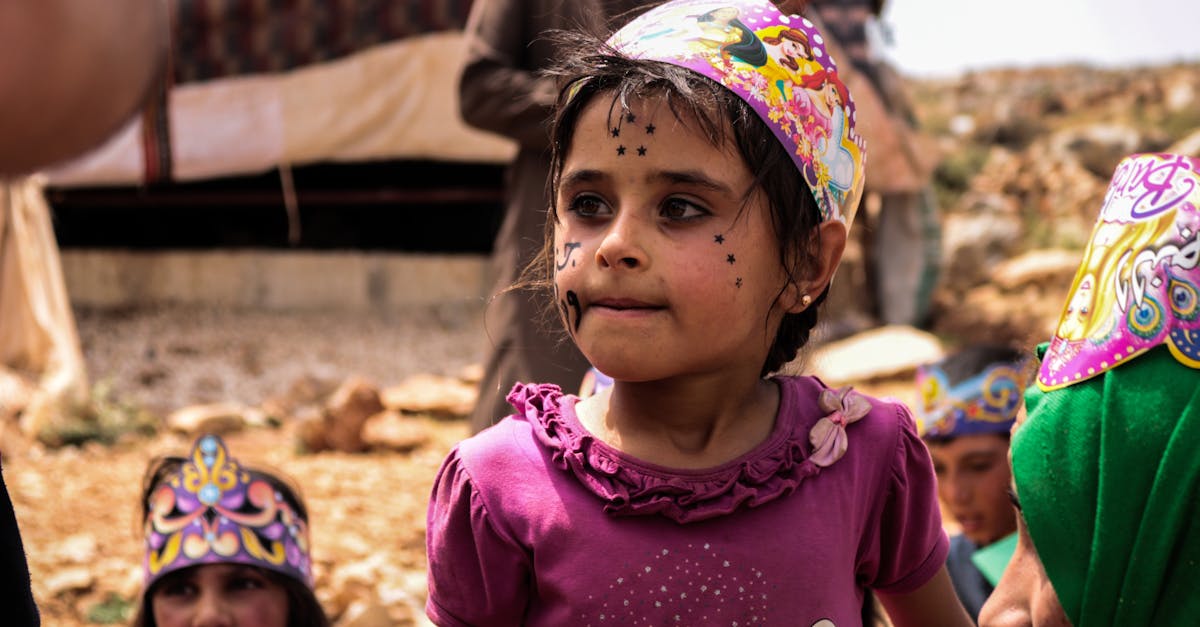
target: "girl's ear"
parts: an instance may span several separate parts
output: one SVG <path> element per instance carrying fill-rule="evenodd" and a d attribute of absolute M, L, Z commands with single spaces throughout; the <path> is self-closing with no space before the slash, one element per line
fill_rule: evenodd
<path fill-rule="evenodd" d="M 812 303 L 827 287 L 843 255 L 847 238 L 847 228 L 841 221 L 829 220 L 817 226 L 819 246 L 814 256 L 812 265 L 802 269 L 796 274 L 804 278 L 789 283 L 780 298 L 780 302 L 786 313 L 799 313 L 809 307 Z"/>

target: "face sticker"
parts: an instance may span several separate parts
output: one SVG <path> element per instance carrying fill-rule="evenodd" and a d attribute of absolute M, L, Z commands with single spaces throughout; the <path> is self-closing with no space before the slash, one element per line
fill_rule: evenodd
<path fill-rule="evenodd" d="M 645 156 L 647 151 L 646 147 L 644 146 L 639 146 L 637 149 L 638 156 Z"/>
<path fill-rule="evenodd" d="M 566 268 L 568 263 L 573 267 L 577 264 L 572 258 L 574 251 L 582 246 L 581 242 L 565 242 L 563 246 L 563 258 L 561 263 L 556 262 L 556 268 L 559 272 Z"/>
<path fill-rule="evenodd" d="M 610 132 L 611 132 L 611 136 L 614 138 L 618 138 L 620 135 L 620 128 L 618 127 L 613 127 Z"/>
<path fill-rule="evenodd" d="M 714 242 L 720 245 L 724 243 L 725 238 L 724 238 L 723 234 L 718 234 L 714 235 Z"/>
<path fill-rule="evenodd" d="M 731 253 L 727 255 L 726 260 L 730 265 L 732 265 L 736 262 L 735 255 Z"/>
<path fill-rule="evenodd" d="M 631 112 L 627 112 L 625 119 L 627 122 L 632 123 L 636 122 L 636 116 L 635 114 Z"/>
<path fill-rule="evenodd" d="M 739 289 L 742 285 L 743 281 L 741 277 L 737 277 L 735 282 L 735 286 Z"/>
<path fill-rule="evenodd" d="M 616 149 L 618 157 L 619 156 L 624 156 L 626 152 L 626 147 L 623 145 L 619 145 L 617 149 Z"/>
<path fill-rule="evenodd" d="M 652 135 L 654 134 L 656 128 L 654 124 L 650 124 L 645 127 L 645 129 L 646 133 Z"/>
<path fill-rule="evenodd" d="M 572 334 L 578 332 L 581 318 L 581 306 L 578 297 L 574 291 L 568 290 L 566 294 L 566 302 L 574 311 L 575 316 L 573 324 Z M 568 321 L 570 324 L 570 318 L 568 314 Z M 566 307 L 564 304 L 564 310 Z"/>

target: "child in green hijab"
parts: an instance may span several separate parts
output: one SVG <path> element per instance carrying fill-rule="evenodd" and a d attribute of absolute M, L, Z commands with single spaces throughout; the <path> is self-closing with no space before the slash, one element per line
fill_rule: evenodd
<path fill-rule="evenodd" d="M 1118 167 L 1053 340 L 1038 349 L 1042 361 L 1036 384 L 1026 392 L 1027 418 L 1016 426 L 1011 449 L 1015 501 L 1023 519 L 1017 549 L 999 585 L 980 615 L 980 625 L 1073 625 L 1077 627 L 1149 625 L 1195 625 L 1200 619 L 1200 418 L 1200 238 L 1200 160 L 1166 153 L 1129 156 Z"/>

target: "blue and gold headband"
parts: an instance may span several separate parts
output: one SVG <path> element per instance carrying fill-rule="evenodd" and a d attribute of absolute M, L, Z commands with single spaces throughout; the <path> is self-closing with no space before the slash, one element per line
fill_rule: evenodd
<path fill-rule="evenodd" d="M 1009 363 L 993 363 L 975 376 L 951 385 L 945 372 L 937 365 L 926 365 L 917 369 L 916 384 L 919 396 L 916 408 L 918 430 L 923 438 L 948 438 L 966 435 L 1009 432 L 1020 408 L 1025 379 L 1020 366 Z"/>

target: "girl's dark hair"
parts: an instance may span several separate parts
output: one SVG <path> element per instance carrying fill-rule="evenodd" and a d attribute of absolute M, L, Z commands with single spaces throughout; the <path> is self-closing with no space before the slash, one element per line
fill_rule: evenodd
<path fill-rule="evenodd" d="M 551 132 L 552 161 L 549 188 L 550 206 L 542 255 L 529 266 L 526 284 L 552 287 L 554 272 L 553 232 L 557 221 L 557 191 L 564 164 L 571 147 L 576 124 L 583 110 L 601 95 L 611 97 L 610 111 L 627 112 L 630 100 L 655 96 L 664 99 L 674 116 L 718 146 L 732 143 L 755 178 L 743 201 L 747 203 L 760 190 L 767 202 L 779 249 L 779 261 L 790 283 L 800 281 L 804 270 L 817 264 L 820 216 L 814 196 L 786 150 L 772 132 L 748 104 L 726 88 L 696 72 L 664 62 L 627 58 L 594 36 L 572 33 L 557 33 L 552 36 L 563 52 L 560 62 L 548 71 L 561 85 Z M 826 298 L 827 288 L 803 312 L 784 315 L 759 375 L 766 376 L 794 359 L 817 323 L 817 307 Z"/>
<path fill-rule="evenodd" d="M 258 568 L 264 575 L 285 590 L 288 600 L 288 627 L 330 627 L 331 622 L 317 599 L 313 590 L 306 584 L 290 576 L 264 568 Z M 139 524 L 144 525 L 149 513 L 149 499 L 154 490 L 164 481 L 179 470 L 186 462 L 185 457 L 165 456 L 151 460 L 142 481 Z M 243 469 L 267 481 L 306 523 L 309 519 L 306 505 L 297 486 L 275 473 L 263 469 L 243 466 Z M 155 592 L 169 574 L 144 591 L 131 627 L 157 627 L 150 604 Z"/>

